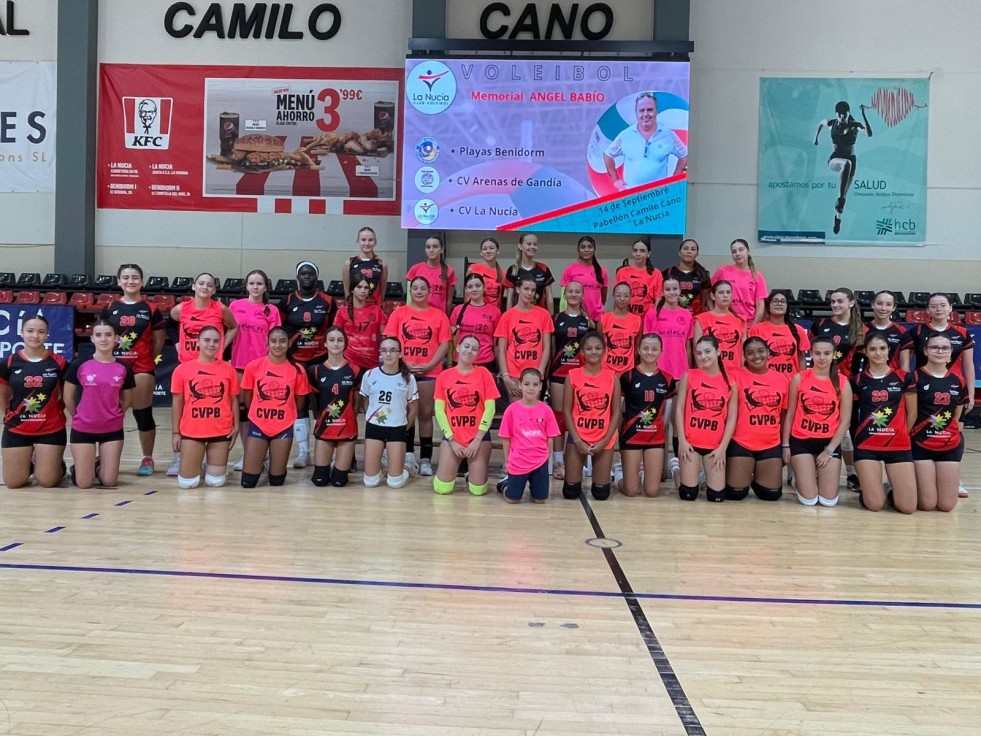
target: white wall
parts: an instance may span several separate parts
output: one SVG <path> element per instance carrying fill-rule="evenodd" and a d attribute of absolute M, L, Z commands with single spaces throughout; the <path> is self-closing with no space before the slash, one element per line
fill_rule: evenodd
<path fill-rule="evenodd" d="M 5 224 L 0 230 L 0 242 L 3 256 L 0 271 L 22 271 L 43 270 L 53 264 L 54 218 L 54 193 L 0 193 L 0 221 Z M 0 36 L 0 61 L 52 61 L 56 59 L 57 34 L 57 0 L 17 0 L 15 7 L 16 27 L 30 31 L 28 36 Z"/>

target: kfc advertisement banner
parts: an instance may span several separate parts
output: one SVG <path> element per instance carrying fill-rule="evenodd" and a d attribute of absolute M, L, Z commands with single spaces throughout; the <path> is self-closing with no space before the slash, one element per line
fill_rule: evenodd
<path fill-rule="evenodd" d="M 0 62 L 0 165 L 0 192 L 53 192 L 55 187 L 56 66 L 55 62 Z"/>
<path fill-rule="evenodd" d="M 400 69 L 172 66 L 105 64 L 101 66 L 98 171 L 98 206 L 102 208 L 247 212 L 397 215 L 401 164 L 398 154 L 402 73 Z"/>

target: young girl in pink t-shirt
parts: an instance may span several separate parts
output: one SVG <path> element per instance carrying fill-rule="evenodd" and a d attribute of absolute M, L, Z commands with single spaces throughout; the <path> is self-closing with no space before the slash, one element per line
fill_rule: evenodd
<path fill-rule="evenodd" d="M 520 375 L 521 400 L 510 404 L 504 412 L 498 434 L 502 442 L 507 472 L 506 488 L 499 482 L 498 486 L 508 503 L 520 503 L 526 484 L 530 487 L 531 499 L 536 503 L 545 503 L 549 494 L 549 474 L 548 467 L 550 439 L 560 434 L 553 410 L 539 399 L 543 380 L 540 372 L 534 368 L 526 368 Z"/>
<path fill-rule="evenodd" d="M 583 309 L 591 320 L 598 322 L 604 311 L 609 281 L 606 269 L 600 265 L 596 259 L 596 244 L 594 239 L 588 236 L 583 236 L 577 244 L 578 256 L 578 261 L 570 265 L 565 269 L 561 278 L 560 284 L 563 288 L 572 281 L 579 281 L 583 286 Z"/>

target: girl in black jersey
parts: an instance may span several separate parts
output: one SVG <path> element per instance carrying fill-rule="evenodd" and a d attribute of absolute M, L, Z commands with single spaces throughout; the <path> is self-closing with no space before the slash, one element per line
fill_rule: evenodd
<path fill-rule="evenodd" d="M 829 127 L 834 148 L 828 160 L 829 169 L 840 175 L 839 196 L 835 204 L 835 211 L 833 231 L 836 235 L 840 232 L 841 220 L 847 194 L 854 177 L 857 164 L 854 148 L 860 130 L 864 130 L 868 137 L 872 137 L 872 129 L 865 112 L 866 106 L 860 104 L 860 111 L 864 124 L 857 121 L 851 116 L 849 103 L 840 100 L 835 106 L 835 117 L 820 121 L 814 137 L 814 146 L 818 145 L 821 132 L 825 127 Z"/>
<path fill-rule="evenodd" d="M 350 294 L 352 286 L 363 278 L 371 285 L 371 291 L 369 297 L 370 302 L 381 307 L 388 278 L 388 271 L 387 266 L 381 258 L 376 255 L 377 237 L 375 232 L 372 228 L 365 226 L 358 231 L 357 236 L 358 254 L 349 258 L 342 271 L 342 280 L 345 294 Z"/>
<path fill-rule="evenodd" d="M 675 379 L 659 370 L 658 361 L 662 351 L 662 340 L 657 334 L 646 334 L 641 337 L 638 352 L 638 364 L 620 378 L 624 407 L 619 443 L 623 474 L 616 472 L 614 480 L 625 496 L 639 496 L 642 486 L 645 497 L 653 497 L 659 495 L 665 455 L 665 401 L 675 394 Z"/>
<path fill-rule="evenodd" d="M 919 510 L 952 511 L 957 504 L 961 465 L 965 444 L 959 421 L 971 390 L 966 385 L 961 377 L 948 368 L 952 346 L 950 338 L 942 334 L 930 335 L 926 342 L 927 363 L 914 372 L 914 384 L 908 389 L 909 425 L 917 485 L 918 505 Z"/>
<path fill-rule="evenodd" d="M 319 268 L 311 261 L 300 261 L 296 267 L 298 290 L 290 294 L 281 302 L 282 324 L 290 337 L 289 357 L 305 371 L 307 366 L 323 360 L 326 354 L 324 339 L 327 328 L 332 324 L 335 308 L 332 298 L 318 289 Z M 298 418 L 294 424 L 294 438 L 299 450 L 292 466 L 298 470 L 307 467 L 310 459 L 309 446 L 310 420 L 307 411 L 312 408 L 316 412 L 314 397 L 308 397 L 306 405 L 300 407 Z"/>
<path fill-rule="evenodd" d="M 536 286 L 536 293 L 535 304 L 546 309 L 550 314 L 554 314 L 554 304 L 551 287 L 554 282 L 554 277 L 547 265 L 534 259 L 538 249 L 538 240 L 536 235 L 529 233 L 520 234 L 517 249 L 516 263 L 508 268 L 504 277 L 504 284 L 508 289 L 507 308 L 517 305 L 517 297 L 516 288 L 518 277 L 526 274 L 532 277 Z"/>
<path fill-rule="evenodd" d="M 553 440 L 553 477 L 560 480 L 564 479 L 564 469 L 565 429 L 563 414 L 563 398 L 567 375 L 572 368 L 582 366 L 581 343 L 582 337 L 595 326 L 582 310 L 583 286 L 579 281 L 571 281 L 566 285 L 564 293 L 566 308 L 554 317 L 553 349 L 548 371 L 549 379 L 549 396 L 560 434 Z"/>
<path fill-rule="evenodd" d="M 32 473 L 32 455 L 34 459 L 33 476 L 42 487 L 53 487 L 59 484 L 66 472 L 63 456 L 67 442 L 65 410 L 62 395 L 63 378 L 67 367 L 65 360 L 47 350 L 48 322 L 40 314 L 23 319 L 21 331 L 23 348 L 14 352 L 0 364 L 0 404 L 5 410 L 2 443 L 3 479 L 8 489 L 26 486 Z"/>
<path fill-rule="evenodd" d="M 873 319 L 866 323 L 865 327 L 867 334 L 879 334 L 885 339 L 889 348 L 889 361 L 890 367 L 908 372 L 910 365 L 909 353 L 901 348 L 905 339 L 906 329 L 892 320 L 892 316 L 896 309 L 896 302 L 895 297 L 890 291 L 879 291 L 875 296 L 873 302 Z"/>
<path fill-rule="evenodd" d="M 912 418 L 905 396 L 912 385 L 911 377 L 904 371 L 891 368 L 889 360 L 889 345 L 884 335 L 870 331 L 864 343 L 865 367 L 850 378 L 853 396 L 851 427 L 854 442 L 855 464 L 861 487 L 860 503 L 868 510 L 879 511 L 886 502 L 882 472 L 882 462 L 892 488 L 891 499 L 895 509 L 905 514 L 913 513 L 917 504 L 916 483 L 908 427 Z"/>
<path fill-rule="evenodd" d="M 347 338 L 341 327 L 333 326 L 327 330 L 326 339 L 327 355 L 325 360 L 308 366 L 307 376 L 319 409 L 314 429 L 316 440 L 312 481 L 318 488 L 329 484 L 335 487 L 342 487 L 348 485 L 348 477 L 353 465 L 358 428 L 355 410 L 359 374 L 346 360 L 344 354 L 347 347 Z"/>
<path fill-rule="evenodd" d="M 679 248 L 679 263 L 661 271 L 665 282 L 669 279 L 676 279 L 681 287 L 681 295 L 680 304 L 696 315 L 703 311 L 707 302 L 711 285 L 711 277 L 709 273 L 697 260 L 699 253 L 699 246 L 696 240 L 687 237 L 682 242 Z"/>
<path fill-rule="evenodd" d="M 153 453 L 156 434 L 156 427 L 152 409 L 156 359 L 160 356 L 165 339 L 165 321 L 155 305 L 148 302 L 141 292 L 144 281 L 144 272 L 138 264 L 122 264 L 117 271 L 117 281 L 123 295 L 104 308 L 99 318 L 111 324 L 117 336 L 116 357 L 132 369 L 135 381 L 131 405 L 133 416 L 137 426 L 143 458 L 137 472 L 138 476 L 151 476 L 154 471 Z"/>

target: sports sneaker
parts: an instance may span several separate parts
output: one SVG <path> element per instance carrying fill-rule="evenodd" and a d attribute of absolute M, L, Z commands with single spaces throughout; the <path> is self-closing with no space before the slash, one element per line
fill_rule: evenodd
<path fill-rule="evenodd" d="M 155 466 L 152 457 L 147 456 L 142 459 L 136 475 L 145 477 L 154 475 Z"/>
<path fill-rule="evenodd" d="M 241 472 L 243 470 L 244 464 L 244 459 L 245 458 L 241 459 L 233 465 L 232 470 Z"/>
<path fill-rule="evenodd" d="M 960 485 L 958 491 L 958 498 L 968 498 L 969 494 L 968 490 L 962 485 Z"/>
<path fill-rule="evenodd" d="M 404 469 L 409 471 L 410 476 L 414 476 L 419 474 L 420 469 L 412 452 L 408 452 L 405 454 Z"/>
<path fill-rule="evenodd" d="M 855 492 L 860 492 L 860 484 L 858 476 L 855 474 L 849 474 L 847 477 L 846 482 L 848 489 Z"/>
<path fill-rule="evenodd" d="M 309 463 L 309 452 L 299 451 L 293 463 L 293 467 L 296 469 L 302 469 L 307 467 Z"/>
<path fill-rule="evenodd" d="M 508 484 L 508 474 L 503 472 L 496 484 L 496 489 L 499 494 L 504 494 Z"/>
<path fill-rule="evenodd" d="M 166 477 L 178 477 L 180 469 L 180 457 L 176 456 L 166 472 Z"/>
<path fill-rule="evenodd" d="M 429 459 L 424 458 L 419 461 L 419 476 L 434 476 L 433 468 Z"/>
<path fill-rule="evenodd" d="M 677 487 L 679 486 L 680 462 L 677 457 L 670 457 L 668 465 L 673 484 Z"/>
<path fill-rule="evenodd" d="M 622 489 L 623 475 L 622 463 L 617 462 L 613 465 L 611 474 L 612 478 L 613 487 L 618 490 Z"/>
<path fill-rule="evenodd" d="M 383 450 L 381 458 L 381 464 L 382 470 L 387 470 L 388 464 L 387 448 Z"/>

